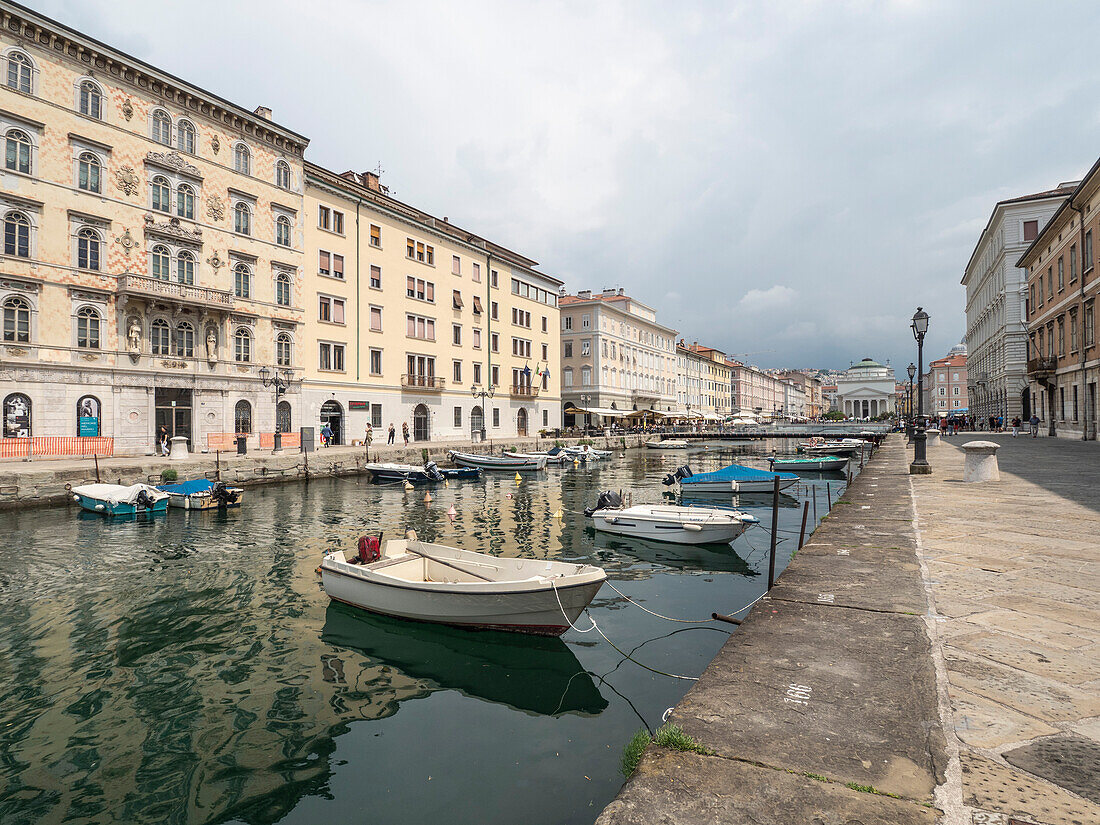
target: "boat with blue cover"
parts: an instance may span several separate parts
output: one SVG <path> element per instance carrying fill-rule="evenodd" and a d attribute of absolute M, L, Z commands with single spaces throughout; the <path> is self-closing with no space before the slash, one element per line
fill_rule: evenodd
<path fill-rule="evenodd" d="M 736 464 L 732 464 L 720 470 L 706 473 L 695 474 L 687 464 L 664 477 L 663 484 L 670 486 L 679 483 L 682 493 L 713 492 L 746 493 L 773 491 L 775 482 L 778 477 L 780 489 L 784 489 L 799 481 L 798 476 L 792 473 L 777 473 Z"/>
<path fill-rule="evenodd" d="M 140 514 L 164 513 L 167 507 L 168 495 L 147 484 L 137 484 L 130 486 L 97 483 L 72 487 L 71 491 L 74 501 L 80 504 L 85 511 L 111 516 L 126 516 Z"/>
<path fill-rule="evenodd" d="M 155 489 L 168 494 L 168 507 L 190 510 L 202 510 L 221 509 L 233 506 L 241 506 L 244 490 L 238 487 L 231 487 L 220 481 L 213 481 L 203 478 L 172 484 L 158 485 Z"/>

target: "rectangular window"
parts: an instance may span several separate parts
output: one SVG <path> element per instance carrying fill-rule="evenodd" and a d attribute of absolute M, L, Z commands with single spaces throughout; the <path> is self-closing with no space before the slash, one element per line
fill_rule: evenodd
<path fill-rule="evenodd" d="M 452 329 L 452 343 L 457 346 L 461 346 L 462 342 L 462 326 L 459 324 L 453 324 Z"/>
<path fill-rule="evenodd" d="M 563 331 L 572 331 L 573 327 L 573 316 L 565 316 L 563 319 Z"/>
<path fill-rule="evenodd" d="M 371 404 L 371 411 L 372 427 L 377 428 L 381 428 L 383 419 L 382 416 L 382 404 Z"/>
<path fill-rule="evenodd" d="M 1058 326 L 1058 355 L 1061 356 L 1065 355 L 1065 326 L 1064 317 L 1060 317 L 1057 322 Z"/>
<path fill-rule="evenodd" d="M 333 210 L 332 217 L 333 222 L 332 231 L 339 234 L 344 234 L 344 213 L 339 211 Z"/>
<path fill-rule="evenodd" d="M 456 359 L 453 363 L 453 379 L 457 385 L 461 386 L 462 380 L 462 362 Z"/>
<path fill-rule="evenodd" d="M 472 345 L 474 349 L 481 349 L 481 330 L 476 327 L 472 329 Z"/>
<path fill-rule="evenodd" d="M 1060 416 L 1061 420 L 1065 421 L 1065 391 L 1064 387 L 1059 387 L 1060 401 Z"/>
<path fill-rule="evenodd" d="M 1058 280 L 1058 289 L 1060 293 L 1064 288 L 1064 277 L 1065 273 L 1064 266 L 1064 257 L 1059 257 L 1057 264 Z"/>
<path fill-rule="evenodd" d="M 462 309 L 463 305 L 461 294 L 460 290 L 453 290 L 452 297 L 452 305 L 454 309 L 458 310 Z"/>
<path fill-rule="evenodd" d="M 1085 307 L 1084 320 L 1085 347 L 1092 347 L 1095 343 L 1094 304 L 1090 302 Z"/>
<path fill-rule="evenodd" d="M 407 336 L 413 338 L 435 341 L 435 334 L 434 319 L 409 314 L 407 317 Z"/>
<path fill-rule="evenodd" d="M 422 242 L 417 242 L 410 238 L 407 238 L 407 249 L 406 253 L 407 257 L 413 260 L 430 265 L 434 265 L 434 247 Z"/>
<path fill-rule="evenodd" d="M 586 330 L 590 328 L 590 316 L 587 314 L 582 314 L 582 323 L 581 325 L 582 329 Z"/>
<path fill-rule="evenodd" d="M 377 306 L 371 306 L 369 315 L 370 319 L 370 330 L 376 332 L 382 332 L 382 308 Z"/>
<path fill-rule="evenodd" d="M 1042 306 L 1044 302 L 1043 283 L 1043 276 L 1040 272 L 1038 279 L 1037 286 L 1038 284 L 1038 306 Z"/>
<path fill-rule="evenodd" d="M 490 316 L 492 320 L 499 320 L 499 310 L 498 303 L 494 301 L 491 304 Z"/>
<path fill-rule="evenodd" d="M 1078 349 L 1078 319 L 1076 310 L 1070 312 L 1070 340 L 1071 352 L 1077 353 Z"/>
<path fill-rule="evenodd" d="M 452 274 L 459 276 L 461 275 L 461 264 L 460 257 L 455 254 L 452 258 Z"/>
<path fill-rule="evenodd" d="M 453 426 L 456 428 L 462 428 L 462 408 L 459 406 L 455 406 L 453 410 Z"/>
<path fill-rule="evenodd" d="M 344 279 L 344 256 L 334 253 L 332 257 L 332 276 L 340 279 Z"/>
<path fill-rule="evenodd" d="M 481 315 L 483 311 L 481 300 L 479 296 L 473 296 L 473 311 L 475 315 Z"/>
<path fill-rule="evenodd" d="M 499 352 L 499 334 L 494 332 L 490 334 L 490 348 L 493 353 Z"/>
<path fill-rule="evenodd" d="M 544 334 L 548 332 L 548 320 L 547 316 L 541 316 L 541 330 Z"/>
<path fill-rule="evenodd" d="M 328 296 L 319 296 L 319 321 L 341 324 L 345 324 L 345 300 Z"/>
<path fill-rule="evenodd" d="M 319 275 L 328 276 L 331 274 L 331 256 L 329 252 L 323 250 L 319 252 Z"/>
<path fill-rule="evenodd" d="M 370 287 L 376 289 L 381 289 L 382 285 L 381 280 L 381 270 L 379 266 L 375 265 L 371 265 L 370 270 Z"/>
<path fill-rule="evenodd" d="M 1092 230 L 1088 230 L 1085 235 L 1082 253 L 1083 254 L 1082 273 L 1086 274 L 1093 269 L 1093 257 Z"/>
<path fill-rule="evenodd" d="M 571 341 L 563 342 L 563 358 L 573 358 L 573 344 Z"/>
<path fill-rule="evenodd" d="M 1048 297 L 1053 298 L 1054 292 L 1054 286 L 1053 267 L 1048 267 L 1047 275 Z"/>
<path fill-rule="evenodd" d="M 323 371 L 344 371 L 344 366 L 345 346 L 341 344 L 321 342 L 319 345 L 319 369 Z"/>
<path fill-rule="evenodd" d="M 498 287 L 498 272 L 495 270 L 490 270 L 490 285 L 493 289 Z"/>
<path fill-rule="evenodd" d="M 530 329 L 531 325 L 531 313 L 517 308 L 512 308 L 512 324 Z"/>
<path fill-rule="evenodd" d="M 480 283 L 481 279 L 480 264 L 478 263 L 472 263 L 472 273 L 471 277 L 472 281 Z"/>
<path fill-rule="evenodd" d="M 542 353 L 541 358 L 544 362 L 548 361 L 548 345 L 544 343 L 541 345 L 541 349 Z"/>
<path fill-rule="evenodd" d="M 1023 221 L 1023 241 L 1033 241 L 1037 237 L 1038 231 L 1038 221 L 1036 220 Z"/>
<path fill-rule="evenodd" d="M 497 429 L 500 425 L 500 415 L 499 408 L 494 407 L 492 411 L 492 426 Z"/>
<path fill-rule="evenodd" d="M 481 385 L 482 381 L 482 365 L 479 363 L 473 363 L 473 383 L 476 385 Z"/>
<path fill-rule="evenodd" d="M 548 410 L 543 408 L 542 415 L 542 425 L 544 428 L 548 427 Z M 546 389 L 545 382 L 544 380 L 544 389 Z"/>
<path fill-rule="evenodd" d="M 318 227 L 327 230 L 331 228 L 331 210 L 327 207 L 323 206 L 319 206 L 318 215 Z"/>
<path fill-rule="evenodd" d="M 382 376 L 382 350 L 372 348 L 369 352 L 369 366 L 370 374 L 376 376 Z"/>
<path fill-rule="evenodd" d="M 1078 385 L 1074 384 L 1072 388 L 1072 414 L 1074 422 L 1078 421 L 1078 403 L 1079 399 L 1078 394 Z"/>
<path fill-rule="evenodd" d="M 491 382 L 493 386 L 499 386 L 499 366 L 493 365 L 491 368 Z"/>
<path fill-rule="evenodd" d="M 1035 284 L 1031 284 L 1029 288 L 1028 312 L 1028 316 L 1030 316 L 1031 308 L 1036 306 L 1035 301 Z"/>
<path fill-rule="evenodd" d="M 379 226 L 371 224 L 370 227 L 370 245 L 377 248 L 381 248 L 381 231 Z"/>
<path fill-rule="evenodd" d="M 581 356 L 585 357 L 590 355 L 590 351 L 591 339 L 585 339 L 581 341 Z"/>
<path fill-rule="evenodd" d="M 562 381 L 563 387 L 573 387 L 573 372 L 571 368 L 564 368 L 562 375 Z"/>
<path fill-rule="evenodd" d="M 1078 273 L 1077 256 L 1077 248 L 1075 244 L 1071 246 L 1069 255 L 1070 277 L 1070 284 L 1076 282 Z"/>
<path fill-rule="evenodd" d="M 434 284 L 421 279 L 414 278 L 413 276 L 407 276 L 407 297 L 418 300 L 434 303 Z"/>
<path fill-rule="evenodd" d="M 529 359 L 531 356 L 531 342 L 528 340 L 512 337 L 513 356 L 525 358 Z"/>

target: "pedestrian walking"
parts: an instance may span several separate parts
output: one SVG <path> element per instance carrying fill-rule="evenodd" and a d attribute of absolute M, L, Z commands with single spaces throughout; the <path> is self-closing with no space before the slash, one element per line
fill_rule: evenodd
<path fill-rule="evenodd" d="M 1021 426 L 1021 420 L 1018 416 L 1013 418 L 1011 423 L 1012 429 L 1012 434 L 1014 438 L 1018 436 Z"/>
<path fill-rule="evenodd" d="M 333 436 L 333 432 L 329 424 L 327 422 L 322 429 L 320 434 L 323 448 L 331 445 Z"/>
<path fill-rule="evenodd" d="M 159 446 L 162 456 L 167 456 L 170 454 L 169 443 L 169 435 L 166 426 L 162 426 L 160 429 L 159 438 Z"/>
<path fill-rule="evenodd" d="M 402 434 L 405 446 L 408 447 L 409 437 L 409 430 L 407 421 L 402 423 Z"/>
<path fill-rule="evenodd" d="M 989 432 L 994 432 L 996 427 L 996 418 L 991 415 L 988 420 Z"/>
<path fill-rule="evenodd" d="M 373 431 L 372 424 L 368 421 L 366 425 L 365 432 L 364 441 L 367 448 L 371 446 L 373 439 Z"/>
<path fill-rule="evenodd" d="M 997 418 L 997 432 L 1003 432 L 1004 420 L 1003 416 L 998 415 Z"/>
<path fill-rule="evenodd" d="M 1035 438 L 1037 437 L 1040 420 L 1038 416 L 1034 412 L 1029 421 L 1031 432 L 1032 437 Z"/>
<path fill-rule="evenodd" d="M 393 423 L 391 423 L 388 428 L 388 435 L 387 444 L 392 446 L 395 442 L 395 428 Z"/>

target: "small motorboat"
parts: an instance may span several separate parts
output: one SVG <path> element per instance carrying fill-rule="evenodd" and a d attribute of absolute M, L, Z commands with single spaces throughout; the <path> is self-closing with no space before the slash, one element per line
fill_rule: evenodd
<path fill-rule="evenodd" d="M 689 495 L 701 492 L 724 492 L 737 493 L 772 492 L 778 477 L 780 490 L 787 488 L 798 481 L 798 476 L 791 473 L 777 473 L 735 464 L 717 471 L 695 474 L 687 464 L 667 475 L 663 480 L 664 485 L 670 486 L 678 483 L 682 492 Z"/>
<path fill-rule="evenodd" d="M 557 637 L 567 630 L 598 592 L 607 576 L 603 570 L 596 566 L 535 559 L 503 558 L 421 541 L 412 530 L 406 539 L 381 542 L 381 537 L 361 536 L 357 551 L 338 551 L 325 554 L 320 567 L 324 589 L 331 599 L 379 614 L 477 629 L 494 629 Z"/>
<path fill-rule="evenodd" d="M 729 543 L 742 534 L 748 526 L 759 522 L 756 517 L 736 511 L 726 509 L 669 505 L 637 505 L 623 508 L 621 495 L 609 491 L 600 494 L 596 507 L 585 510 L 585 514 L 593 519 L 594 526 L 597 530 L 619 535 L 684 544 Z"/>
<path fill-rule="evenodd" d="M 556 447 L 548 451 L 530 452 L 503 451 L 503 455 L 510 458 L 534 460 L 541 458 L 545 458 L 548 465 L 552 464 L 563 466 L 567 464 L 571 464 L 577 459 L 573 456 L 569 455 L 565 450 L 560 447 Z"/>
<path fill-rule="evenodd" d="M 408 482 L 414 484 L 430 483 L 459 478 L 479 478 L 480 469 L 467 467 L 442 469 L 430 461 L 421 467 L 413 465 L 389 462 L 385 463 L 370 463 L 363 466 L 371 475 L 371 482 L 380 484 Z"/>
<path fill-rule="evenodd" d="M 666 440 L 652 440 L 645 442 L 645 446 L 650 449 L 684 449 L 689 447 L 689 443 L 681 439 L 668 439 Z"/>
<path fill-rule="evenodd" d="M 161 513 L 166 511 L 169 495 L 149 485 L 139 483 L 131 486 L 97 483 L 70 488 L 74 501 L 78 502 L 84 510 L 111 516 L 153 513 Z"/>
<path fill-rule="evenodd" d="M 849 461 L 848 457 L 825 455 L 819 456 L 772 456 L 767 459 L 773 471 L 813 472 L 842 470 L 847 467 Z"/>
<path fill-rule="evenodd" d="M 228 507 L 241 505 L 244 492 L 242 488 L 227 486 L 224 482 L 198 479 L 174 484 L 158 485 L 156 489 L 168 494 L 168 506 L 188 510 L 200 510 L 223 509 Z"/>
<path fill-rule="evenodd" d="M 469 454 L 451 450 L 448 455 L 454 463 L 467 467 L 475 467 L 485 470 L 498 470 L 515 472 L 520 471 L 535 471 L 545 469 L 547 462 L 547 456 L 538 456 L 530 458 L 514 458 L 506 456 L 498 456 L 478 454 Z"/>
<path fill-rule="evenodd" d="M 797 445 L 797 451 L 808 455 L 831 456 L 849 455 L 863 450 L 867 447 L 867 443 L 861 439 L 843 439 L 832 441 L 828 441 L 820 437 L 815 437 Z"/>
<path fill-rule="evenodd" d="M 578 456 L 584 459 L 590 459 L 597 460 L 605 458 L 612 455 L 612 451 L 608 450 L 599 450 L 594 448 L 589 445 L 579 445 L 572 447 L 563 447 L 564 451 L 574 456 Z"/>

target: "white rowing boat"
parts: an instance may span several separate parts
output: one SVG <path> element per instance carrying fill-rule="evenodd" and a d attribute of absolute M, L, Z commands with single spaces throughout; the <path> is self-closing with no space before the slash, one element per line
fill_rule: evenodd
<path fill-rule="evenodd" d="M 527 458 L 514 458 L 506 456 L 498 456 L 478 454 L 468 454 L 456 451 L 450 451 L 449 456 L 455 464 L 470 467 L 478 467 L 484 470 L 522 471 L 535 471 L 545 469 L 547 462 L 546 456 L 539 456 Z"/>
<path fill-rule="evenodd" d="M 566 464 L 572 464 L 576 459 L 563 450 L 556 452 L 548 452 L 526 453 L 505 450 L 503 453 L 504 457 L 528 460 L 532 460 L 545 459 L 547 464 L 551 464 L 563 466 Z"/>
<path fill-rule="evenodd" d="M 668 439 L 666 440 L 653 440 L 645 442 L 645 446 L 650 449 L 684 449 L 689 447 L 688 441 L 678 439 Z"/>
<path fill-rule="evenodd" d="M 407 540 L 388 540 L 382 548 L 376 537 L 362 537 L 357 551 L 341 551 L 325 554 L 320 568 L 324 589 L 331 599 L 379 614 L 477 629 L 493 629 L 556 636 L 566 631 L 593 599 L 607 577 L 604 571 L 596 566 L 535 559 L 501 558 L 442 545 L 420 542 L 411 530 Z"/>
<path fill-rule="evenodd" d="M 638 505 L 622 508 L 619 496 L 606 492 L 601 494 L 597 508 L 585 512 L 592 518 L 595 529 L 612 534 L 684 544 L 729 543 L 742 534 L 748 526 L 759 521 L 756 517 L 728 509 L 666 505 Z"/>

